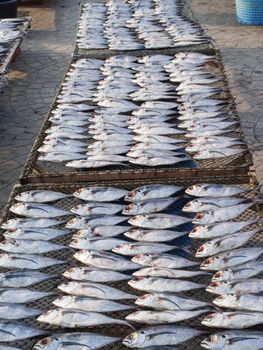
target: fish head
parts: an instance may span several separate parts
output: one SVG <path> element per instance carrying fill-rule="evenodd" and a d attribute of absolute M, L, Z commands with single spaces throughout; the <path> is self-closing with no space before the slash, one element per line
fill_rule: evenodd
<path fill-rule="evenodd" d="M 147 254 L 138 254 L 134 256 L 131 260 L 136 263 L 142 265 L 147 266 L 151 263 L 152 259 L 151 260 L 151 255 L 146 253 Z"/>
<path fill-rule="evenodd" d="M 225 349 L 225 347 L 227 344 L 227 340 L 226 336 L 222 333 L 216 333 L 218 334 L 214 334 L 210 335 L 201 342 L 201 346 L 206 349 L 214 350 L 218 350 Z"/>
<path fill-rule="evenodd" d="M 143 345 L 146 339 L 146 335 L 143 329 L 139 331 L 133 332 L 123 339 L 122 343 L 128 347 L 132 347 L 131 348 L 135 347 L 139 347 Z"/>
<path fill-rule="evenodd" d="M 216 260 L 218 260 L 218 257 L 216 256 L 212 256 L 214 257 L 210 257 L 206 259 L 206 260 L 201 263 L 200 268 L 202 270 L 209 270 L 213 269 L 214 265 L 216 264 Z"/>
<path fill-rule="evenodd" d="M 124 198 L 124 200 L 125 200 L 129 201 L 134 202 L 141 199 L 141 194 L 142 196 L 143 191 L 142 189 L 139 189 L 131 191 L 129 193 L 128 192 Z"/>
<path fill-rule="evenodd" d="M 27 192 L 23 192 L 17 195 L 15 198 L 17 201 L 28 202 L 32 200 L 33 199 L 32 195 L 30 191 L 25 191 Z"/>
<path fill-rule="evenodd" d="M 73 301 L 75 297 L 70 295 L 66 295 L 64 296 L 60 296 L 53 301 L 52 303 L 57 306 L 60 307 L 67 307 L 68 303 L 72 302 Z"/>
<path fill-rule="evenodd" d="M 210 216 L 210 212 L 206 211 L 208 212 L 200 212 L 196 214 L 192 222 L 195 224 L 204 224 L 208 221 Z"/>
<path fill-rule="evenodd" d="M 140 235 L 141 238 L 141 235 L 143 231 L 144 230 L 133 228 L 135 229 L 131 229 L 124 233 L 125 236 L 136 240 L 136 237 L 137 239 Z"/>
<path fill-rule="evenodd" d="M 80 227 L 78 226 L 85 225 L 85 224 L 86 221 L 84 217 L 78 217 L 71 219 L 66 223 L 65 227 L 68 228 L 72 228 L 72 229 L 76 228 L 76 229 Z"/>
<path fill-rule="evenodd" d="M 122 213 L 128 215 L 126 214 L 130 214 L 130 212 L 134 212 L 133 213 L 137 211 L 138 204 L 136 203 L 132 203 L 134 204 L 130 204 L 125 207 L 122 212 Z"/>
<path fill-rule="evenodd" d="M 77 205 L 73 207 L 72 207 L 70 211 L 74 213 L 78 213 L 79 210 L 82 209 L 83 205 L 79 204 Z M 85 210 L 89 211 L 88 207 L 87 209 L 86 207 Z"/>
<path fill-rule="evenodd" d="M 76 279 L 81 273 L 82 275 L 82 270 L 84 270 L 80 267 L 75 267 L 71 268 L 65 271 L 63 274 L 64 277 L 71 279 L 73 275 Z"/>
<path fill-rule="evenodd" d="M 91 193 L 90 188 L 80 188 L 74 192 L 73 195 L 74 196 L 78 198 L 83 198 L 83 195 L 87 200 L 88 198 Z"/>
<path fill-rule="evenodd" d="M 206 227 L 206 226 L 199 225 L 199 226 L 194 227 L 194 228 L 191 232 L 190 230 L 189 237 L 192 238 L 199 238 L 203 237 L 203 235 L 207 232 Z"/>
<path fill-rule="evenodd" d="M 12 212 L 12 210 L 16 211 L 22 209 L 24 206 L 25 208 L 25 203 L 16 203 L 12 205 L 10 209 Z"/>
<path fill-rule="evenodd" d="M 223 314 L 219 313 L 220 312 L 216 312 L 208 315 L 201 321 L 201 325 L 202 324 L 209 327 L 214 327 L 219 324 L 222 324 L 223 318 Z"/>
<path fill-rule="evenodd" d="M 221 270 L 216 272 L 213 276 L 212 278 L 212 282 L 215 281 L 226 281 L 232 279 L 232 271 L 229 269 L 224 269 L 226 270 Z"/>
<path fill-rule="evenodd" d="M 236 303 L 240 297 L 240 296 L 233 294 L 224 294 L 219 296 L 212 302 L 216 305 L 222 307 L 227 307 L 232 306 L 232 307 L 236 305 Z"/>
<path fill-rule="evenodd" d="M 13 240 L 15 239 L 9 238 L 11 239 L 6 240 L 8 239 L 2 241 L 1 243 L 0 241 L 0 249 L 2 246 L 3 250 L 5 246 L 7 246 L 15 247 L 19 246 L 19 241 Z"/>
<path fill-rule="evenodd" d="M 59 345 L 61 342 L 58 338 L 54 337 L 47 337 L 42 339 L 34 345 L 34 350 L 57 350 L 59 347 Z"/>
<path fill-rule="evenodd" d="M 58 319 L 59 315 L 59 309 L 51 309 L 53 310 L 49 310 L 40 315 L 37 319 L 37 321 L 41 322 L 48 323 L 53 320 Z"/>
<path fill-rule="evenodd" d="M 211 253 L 213 245 L 212 245 L 211 241 L 209 241 L 205 243 L 200 246 L 197 251 L 195 255 L 195 257 L 201 257 L 213 255 Z"/>
<path fill-rule="evenodd" d="M 182 209 L 183 212 L 196 212 L 196 210 L 197 210 L 200 203 L 198 203 L 200 202 L 196 199 L 191 201 L 187 203 L 186 203 Z"/>
<path fill-rule="evenodd" d="M 194 184 L 196 185 L 192 185 L 188 187 L 185 191 L 185 193 L 192 196 L 196 196 L 198 197 L 202 196 L 203 188 L 204 187 L 200 184 Z"/>
<path fill-rule="evenodd" d="M 207 288 L 206 287 L 206 291 L 207 291 L 213 294 L 226 294 L 228 291 L 229 287 L 227 282 L 223 282 L 215 281 L 216 282 L 211 282 Z"/>
<path fill-rule="evenodd" d="M 139 282 L 143 280 L 147 279 L 147 277 L 141 276 L 135 276 L 127 283 L 132 286 L 134 285 L 138 285 Z"/>
<path fill-rule="evenodd" d="M 145 294 L 136 299 L 135 304 L 139 305 L 140 306 L 145 306 L 152 305 L 152 303 L 155 299 L 154 295 L 150 293 L 146 294 Z"/>

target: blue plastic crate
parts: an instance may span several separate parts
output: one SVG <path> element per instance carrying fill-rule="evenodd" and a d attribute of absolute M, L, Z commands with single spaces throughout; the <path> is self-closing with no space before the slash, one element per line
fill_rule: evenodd
<path fill-rule="evenodd" d="M 236 0 L 236 7 L 237 19 L 240 24 L 255 25 L 263 25 L 263 0 Z"/>

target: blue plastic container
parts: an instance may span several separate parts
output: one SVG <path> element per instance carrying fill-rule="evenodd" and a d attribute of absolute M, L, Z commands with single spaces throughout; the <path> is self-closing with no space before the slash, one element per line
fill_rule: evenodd
<path fill-rule="evenodd" d="M 236 0 L 236 7 L 237 19 L 240 24 L 255 25 L 263 25 L 263 0 Z"/>

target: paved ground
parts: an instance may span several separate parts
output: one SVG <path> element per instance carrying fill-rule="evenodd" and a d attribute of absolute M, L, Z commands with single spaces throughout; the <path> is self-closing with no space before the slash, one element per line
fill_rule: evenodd
<path fill-rule="evenodd" d="M 13 186 L 18 179 L 37 133 L 49 108 L 56 91 L 69 63 L 74 47 L 77 19 L 79 14 L 79 2 L 75 0 L 49 0 L 42 6 L 20 7 L 20 14 L 33 16 L 32 28 L 22 45 L 22 52 L 12 67 L 9 86 L 0 97 L 0 210 L 7 200 Z M 263 119 L 262 115 L 263 103 L 263 27 L 249 27 L 236 25 L 235 16 L 234 0 L 188 0 L 191 4 L 195 16 L 214 39 L 222 53 L 233 93 L 236 98 L 238 109 L 247 140 L 253 153 L 255 167 L 259 181 L 263 182 Z"/>
<path fill-rule="evenodd" d="M 208 34 L 215 40 L 215 44 L 221 51 L 233 95 L 236 99 L 237 107 L 245 134 L 246 139 L 253 154 L 254 166 L 258 180 L 263 184 L 263 116 L 262 112 L 263 108 L 263 27 L 247 26 L 238 25 L 235 18 L 235 0 L 189 0 L 195 18 L 198 19 Z"/>
<path fill-rule="evenodd" d="M 13 186 L 19 177 L 31 148 L 33 142 L 54 97 L 56 91 L 71 59 L 71 55 L 74 49 L 76 26 L 79 14 L 79 1 L 73 0 L 50 0 L 39 6 L 32 6 L 20 7 L 20 15 L 29 15 L 33 17 L 32 27 L 22 44 L 22 51 L 16 61 L 11 67 L 11 71 L 9 75 L 9 85 L 0 96 L 0 116 L 1 120 L 0 127 L 0 209 L 6 202 Z"/>

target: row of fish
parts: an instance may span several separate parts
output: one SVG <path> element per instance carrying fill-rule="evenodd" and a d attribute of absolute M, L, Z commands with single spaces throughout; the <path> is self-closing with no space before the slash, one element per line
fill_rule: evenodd
<path fill-rule="evenodd" d="M 231 111 L 231 103 L 226 100 L 226 88 L 217 72 L 219 64 L 215 56 L 202 55 L 194 53 L 182 53 L 163 66 L 169 74 L 170 81 L 177 84 L 176 92 L 179 96 L 178 101 L 182 104 L 179 104 L 179 121 L 178 128 L 186 131 L 185 137 L 190 140 L 186 148 L 186 152 L 194 153 L 193 158 L 199 160 L 220 158 L 224 157 L 237 155 L 246 152 L 245 143 L 239 137 L 237 133 L 238 122 L 234 117 Z"/>
<path fill-rule="evenodd" d="M 6 18 L 8 19 L 0 19 L 0 72 L 1 70 L 0 79 L 0 89 L 3 88 L 6 83 L 7 79 L 7 73 L 6 68 L 9 63 L 11 58 L 10 53 L 14 46 L 14 42 L 21 40 L 26 33 L 27 29 L 26 29 L 29 23 L 30 19 L 28 18 L 18 18 L 12 19 Z"/>
<path fill-rule="evenodd" d="M 263 253 L 262 247 L 252 247 L 246 246 L 248 242 L 261 232 L 263 228 L 242 231 L 257 221 L 229 221 L 236 220 L 245 212 L 257 204 L 262 199 L 254 200 L 261 195 L 255 191 L 255 196 L 246 196 L 250 190 L 237 186 L 200 184 L 189 187 L 186 191 L 187 194 L 194 195 L 196 198 L 186 204 L 182 211 L 196 213 L 193 222 L 198 225 L 190 232 L 190 237 L 208 239 L 197 250 L 195 256 L 199 258 L 207 258 L 200 264 L 200 269 L 204 271 L 216 271 L 210 284 L 206 289 L 207 292 L 218 295 L 213 303 L 217 306 L 231 310 L 215 312 L 205 317 L 201 324 L 211 327 L 234 329 L 240 329 L 262 324 L 263 320 L 263 299 L 261 295 L 263 288 L 263 282 L 261 278 L 253 278 L 263 272 L 263 260 L 257 260 Z"/>
<path fill-rule="evenodd" d="M 196 317 L 208 311 L 199 309 L 204 306 L 210 307 L 207 303 L 197 300 L 173 294 L 206 287 L 204 285 L 181 279 L 206 274 L 205 272 L 187 270 L 187 268 L 196 265 L 194 261 L 178 256 L 160 254 L 179 247 L 166 244 L 158 243 L 159 239 L 170 241 L 187 233 L 163 229 L 168 225 L 171 229 L 192 220 L 178 216 L 180 215 L 160 213 L 175 204 L 179 206 L 183 193 L 183 187 L 172 185 L 147 185 L 135 189 L 129 192 L 121 189 L 97 187 L 89 188 L 81 188 L 72 194 L 85 202 L 74 206 L 70 211 L 79 216 L 67 223 L 66 228 L 81 229 L 74 233 L 70 246 L 77 250 L 73 257 L 84 265 L 71 268 L 62 274 L 70 281 L 57 286 L 59 290 L 66 295 L 57 297 L 53 302 L 57 309 L 49 310 L 38 317 L 38 321 L 57 326 L 71 328 L 93 326 L 104 324 L 117 324 L 133 327 L 130 322 L 153 325 L 158 324 L 164 324 L 163 330 L 170 328 L 165 325 Z M 157 310 L 149 311 L 138 310 L 126 316 L 126 320 L 114 318 L 104 314 L 109 312 L 126 311 L 146 306 L 155 309 L 154 302 Z M 144 240 L 133 243 L 125 240 L 132 232 L 141 230 L 148 234 L 152 241 L 148 242 L 146 235 Z M 118 281 L 128 282 L 134 293 L 126 289 L 121 290 L 107 285 Z M 54 347 L 55 337 L 50 337 L 48 341 L 44 339 L 36 344 L 36 348 L 47 349 L 51 347 L 50 342 Z M 189 333 L 189 337 L 185 336 L 185 340 L 189 339 L 200 331 L 173 326 L 174 333 L 182 329 Z M 150 254 L 160 268 L 142 268 L 148 264 L 145 259 Z M 60 341 L 66 346 L 65 342 L 66 337 L 72 337 L 71 333 L 63 335 Z M 135 301 L 135 304 L 122 304 L 125 300 Z M 136 294 L 141 291 L 148 293 L 140 297 Z M 24 200 L 31 198 L 31 194 L 23 196 Z M 178 344 L 184 341 L 183 337 L 177 340 Z M 126 224 L 127 219 L 130 225 L 135 225 L 134 229 Z M 155 224 L 159 225 L 159 230 L 154 230 Z M 131 262 L 126 256 L 133 257 Z M 131 219 L 126 215 L 135 215 Z M 171 268 L 167 269 L 168 260 Z M 123 341 L 125 345 L 129 337 Z M 117 216 L 121 212 L 124 216 Z M 149 230 L 142 228 L 149 226 Z M 179 249 L 185 249 L 181 245 Z M 151 303 L 151 295 L 154 299 Z M 180 304 L 181 308 L 175 306 Z"/>
<path fill-rule="evenodd" d="M 76 168 L 94 168 L 106 166 L 118 166 L 127 162 L 143 166 L 159 166 L 180 164 L 194 160 L 211 159 L 241 154 L 246 151 L 243 141 L 239 139 L 236 133 L 237 122 L 233 121 L 227 101 L 214 97 L 225 89 L 212 84 L 221 80 L 215 76 L 218 74 L 218 64 L 215 57 L 194 53 L 178 54 L 174 57 L 163 55 L 146 56 L 139 58 L 131 56 L 113 56 L 105 60 L 89 59 L 80 59 L 73 64 L 67 75 L 57 100 L 58 104 L 50 117 L 51 127 L 45 130 L 46 136 L 39 150 L 39 161 L 66 162 L 66 166 Z M 231 131 L 235 136 L 224 136 Z M 180 102 L 174 99 L 180 96 Z"/>
<path fill-rule="evenodd" d="M 178 209 L 182 203 L 183 187 L 171 185 L 147 185 L 130 191 L 114 188 L 95 187 L 81 188 L 72 195 L 50 191 L 30 191 L 19 194 L 15 198 L 20 202 L 11 207 L 13 212 L 26 218 L 12 219 L 2 224 L 2 228 L 7 229 L 3 236 L 15 234 L 16 242 L 22 241 L 28 229 L 32 245 L 45 226 L 51 233 L 50 239 L 56 237 L 55 230 L 69 234 L 68 228 L 80 229 L 73 236 L 70 246 L 78 250 L 73 256 L 84 265 L 66 270 L 63 275 L 70 281 L 59 285 L 59 290 L 66 294 L 55 299 L 53 303 L 57 308 L 46 312 L 38 317 L 38 321 L 65 327 L 73 328 L 105 324 L 121 324 L 131 327 L 130 322 L 141 323 L 155 326 L 134 332 L 123 340 L 124 344 L 131 347 L 147 347 L 153 345 L 175 345 L 202 334 L 199 330 L 168 324 L 200 316 L 205 313 L 209 313 L 205 320 L 211 315 L 211 305 L 204 301 L 190 298 L 184 295 L 187 291 L 206 288 L 206 284 L 192 282 L 187 279 L 208 274 L 205 270 L 196 270 L 197 261 L 179 254 L 166 254 L 170 250 L 179 250 L 188 254 L 187 247 L 169 244 L 173 240 L 188 233 L 188 229 L 180 231 L 180 225 L 189 225 L 195 218 L 185 212 L 197 212 L 196 216 L 202 212 L 198 201 L 205 199 L 201 204 L 215 209 L 215 198 L 230 213 L 248 191 L 241 187 L 202 184 L 189 187 L 186 191 L 187 195 L 199 197 L 183 205 L 183 212 Z M 13 313 L 21 316 L 31 312 L 35 316 L 39 316 L 39 310 L 34 309 L 26 310 L 22 304 L 27 300 L 34 300 L 42 296 L 24 288 L 40 281 L 55 277 L 37 271 L 31 275 L 25 271 L 15 271 L 2 274 L 1 282 L 3 287 L 14 288 L 13 292 L 18 294 L 18 308 L 13 307 Z M 51 349 L 55 344 L 67 348 L 67 340 L 72 339 L 73 343 L 80 344 L 91 334 L 84 333 L 69 333 L 45 338 L 36 344 L 37 349 Z M 9 268 L 33 268 L 29 265 L 23 266 L 24 262 L 34 264 L 36 260 L 49 259 L 43 256 L 19 254 L 11 249 L 10 253 L 1 253 L 12 258 L 4 267 Z M 256 340 L 253 350 L 262 338 L 261 333 L 232 331 L 234 332 L 219 333 L 203 341 L 202 346 L 213 349 L 214 343 L 224 336 L 232 337 L 236 334 L 242 334 L 245 345 L 250 335 Z M 105 313 L 132 309 L 146 307 L 152 310 L 138 310 L 130 313 L 124 321 L 105 315 Z M 76 205 L 69 211 L 61 212 L 59 202 L 70 197 L 85 201 Z M 134 294 L 128 290 L 121 290 L 105 285 L 117 281 L 122 281 L 134 289 Z M 73 213 L 79 215 L 67 223 L 65 229 L 52 229 L 53 225 L 64 224 L 62 217 Z M 239 305 L 260 303 L 260 296 L 255 299 L 246 296 L 238 299 Z M 239 322 L 240 328 L 250 322 L 252 317 L 244 312 Z M 110 343 L 120 340 L 97 335 L 102 342 Z M 6 304 L 14 297 L 11 293 L 2 293 Z M 226 327 L 226 319 L 217 319 L 221 327 Z M 143 336 L 149 333 L 155 339 L 153 343 Z M 124 305 L 121 300 L 132 300 L 135 304 Z M 242 212 L 235 210 L 231 215 L 235 218 Z M 219 224 L 216 215 L 215 220 L 210 222 L 210 226 Z M 256 253 L 256 248 L 250 248 L 248 255 Z M 233 315 L 230 316 L 227 326 L 233 322 Z M 135 240 L 135 243 L 127 242 L 125 237 Z M 168 334 L 177 334 L 172 341 Z M 19 259 L 16 266 L 12 265 L 14 260 Z M 254 288 L 260 281 L 254 280 Z M 258 324 L 260 310 L 257 310 Z M 147 294 L 138 296 L 141 291 Z M 8 306 L 2 311 L 11 310 Z M 244 250 L 240 256 L 247 254 Z M 161 335 L 166 335 L 166 341 Z"/>
<path fill-rule="evenodd" d="M 135 50 L 157 48 L 176 47 L 208 43 L 209 39 L 204 35 L 199 25 L 185 17 L 181 0 L 174 1 L 168 0 L 149 0 L 142 2 L 134 0 L 123 0 L 115 1 L 109 0 L 103 3 L 92 4 L 88 3 L 82 6 L 82 12 L 79 23 L 77 43 L 80 49 L 100 49 L 123 50 Z"/>

